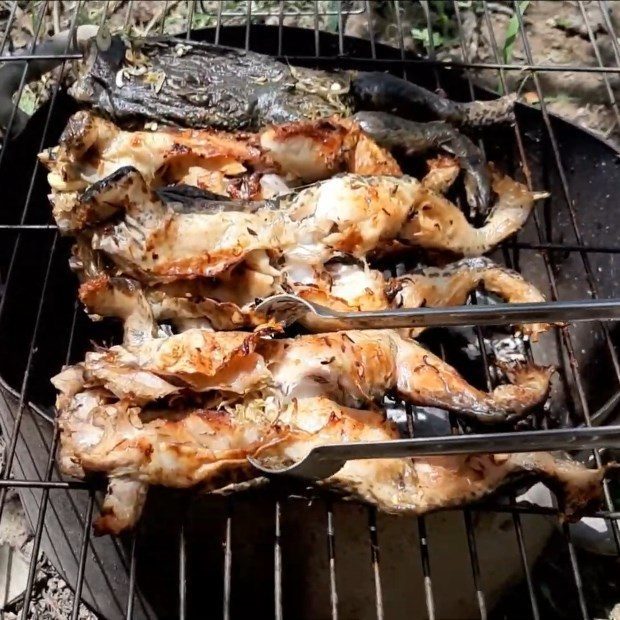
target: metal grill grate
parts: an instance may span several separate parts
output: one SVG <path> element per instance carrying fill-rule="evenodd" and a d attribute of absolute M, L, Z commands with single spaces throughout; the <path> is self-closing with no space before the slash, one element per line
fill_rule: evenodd
<path fill-rule="evenodd" d="M 562 298 L 555 254 L 559 249 L 577 262 L 592 298 L 600 297 L 593 257 L 620 253 L 620 244 L 591 243 L 584 235 L 556 132 L 556 123 L 549 114 L 538 74 L 557 71 L 601 74 L 611 106 L 620 124 L 620 113 L 608 78 L 620 72 L 620 48 L 604 0 L 598 3 L 615 55 L 615 66 L 605 66 L 583 2 L 578 2 L 598 66 L 535 64 L 526 34 L 519 1 L 513 3 L 526 58 L 524 64 L 503 63 L 486 1 L 480 3 L 495 62 L 471 62 L 462 33 L 462 3 L 453 2 L 461 42 L 462 60 L 441 63 L 436 58 L 428 8 L 429 58 L 411 58 L 405 51 L 402 17 L 403 3 L 393 2 L 401 56 L 382 58 L 375 40 L 371 2 L 315 2 L 313 11 L 294 11 L 290 2 L 241 2 L 232 11 L 219 4 L 215 13 L 208 13 L 203 2 L 187 2 L 186 35 L 189 39 L 192 26 L 214 26 L 214 42 L 226 44 L 226 25 L 242 23 L 245 28 L 245 49 L 254 49 L 254 22 L 268 18 L 277 19 L 277 55 L 294 62 L 324 66 L 337 64 L 402 72 L 402 76 L 409 79 L 418 68 L 431 68 L 435 87 L 444 88 L 444 68 L 496 70 L 504 92 L 508 92 L 506 72 L 520 71 L 531 76 L 539 101 L 549 154 L 569 227 L 566 243 L 549 229 L 549 213 L 534 212 L 532 232 L 504 244 L 500 251 L 507 265 L 518 269 L 522 253 L 534 253 L 545 272 L 552 300 Z M 36 495 L 39 507 L 34 526 L 33 548 L 23 609 L 28 611 L 37 572 L 36 562 L 50 519 L 59 519 L 50 502 L 51 494 L 64 493 L 82 524 L 81 530 L 63 533 L 75 550 L 76 574 L 72 618 L 78 618 L 89 554 L 92 550 L 91 527 L 98 501 L 95 491 L 87 483 L 61 479 L 54 459 L 58 438 L 55 427 L 51 444 L 42 427 L 53 422 L 47 411 L 30 404 L 32 375 L 41 341 L 47 336 L 41 330 L 49 302 L 54 293 L 54 269 L 62 243 L 52 223 L 36 221 L 30 209 L 42 171 L 34 159 L 24 174 L 30 178 L 23 205 L 12 206 L 20 211 L 17 221 L 0 225 L 9 258 L 4 280 L 4 294 L 0 302 L 0 321 L 6 312 L 6 304 L 20 274 L 18 256 L 21 246 L 35 236 L 50 235 L 49 250 L 38 281 L 27 284 L 37 288 L 39 301 L 28 337 L 28 350 L 17 387 L 2 392 L 6 409 L 13 412 L 12 424 L 3 428 L 7 444 L 0 482 L 0 517 L 4 510 L 9 488 Z M 574 334 L 568 326 L 556 329 L 558 356 L 563 368 L 563 387 L 573 424 L 600 424 L 619 400 L 620 364 L 608 325 L 595 324 L 593 338 L 600 338 L 615 385 L 611 400 L 592 412 Z M 513 503 L 485 503 L 462 510 L 474 594 L 480 618 L 487 618 L 488 612 L 478 551 L 475 518 L 477 510 L 511 514 L 533 619 L 542 617 L 525 544 L 522 515 L 554 515 L 556 510 Z M 275 618 L 284 618 L 282 559 L 287 550 L 282 543 L 282 528 L 290 498 L 277 498 L 273 504 L 273 607 Z M 232 615 L 235 509 L 232 499 L 225 505 L 221 543 L 223 547 L 222 608 L 225 619 Z M 340 597 L 336 572 L 338 535 L 334 507 L 328 499 L 324 515 L 328 565 L 329 611 L 333 619 L 338 617 Z M 315 54 L 308 56 L 287 56 L 285 17 L 304 15 L 313 18 Z M 367 532 L 377 618 L 385 616 L 382 582 L 381 541 L 375 509 L 367 509 Z M 427 534 L 426 518 L 419 517 L 417 527 L 427 616 L 436 618 L 433 576 L 433 542 Z M 178 618 L 186 618 L 192 583 L 186 538 L 190 516 L 186 515 L 178 530 Z M 129 619 L 142 604 L 137 589 L 140 532 L 132 533 L 125 556 L 128 586 L 126 600 L 119 602 Z M 371 55 L 367 57 L 349 57 L 343 26 L 349 14 L 367 16 Z M 576 589 L 580 617 L 591 618 L 569 526 L 562 529 L 573 575 L 566 575 L 566 586 Z M 532 190 L 532 165 L 525 147 L 527 139 L 519 123 L 514 129 L 519 158 L 515 168 L 520 168 Z M 325 53 L 319 30 L 320 18 L 331 16 L 338 39 L 338 57 Z M 596 514 L 608 520 L 620 556 L 620 533 L 612 497 L 605 485 L 605 510 Z M 483 330 L 478 327 L 477 334 L 486 384 L 492 387 L 495 376 Z M 60 88 L 55 87 L 39 139 L 39 150 L 53 142 L 49 134 Z M 75 327 L 82 319 L 76 303 L 62 357 L 67 363 L 75 357 L 74 344 Z M 43 58 L 36 49 L 48 3 L 41 1 L 34 24 L 35 39 L 25 59 Z M 6 52 L 10 29 L 15 26 L 18 3 L 12 1 L 7 29 L 0 39 L 0 61 L 15 60 Z M 22 476 L 26 469 L 19 460 L 36 462 L 35 450 L 46 450 L 46 466 L 32 478 Z M 161 11 L 150 27 L 151 32 L 164 31 L 171 3 L 161 1 Z M 24 425 L 30 425 L 39 439 L 38 446 L 21 440 Z M 10 140 L 0 150 L 0 172 L 12 155 Z M 75 1 L 70 28 L 76 29 L 84 3 Z M 410 432 L 416 427 L 418 411 L 408 406 L 407 411 Z M 124 5 L 126 28 L 130 21 L 133 5 L 131 0 Z M 472 76 L 466 73 L 469 96 L 473 99 L 476 93 Z M 107 1 L 101 23 L 116 6 Z M 86 502 L 75 502 L 74 493 L 86 494 Z M 599 466 L 604 455 L 596 451 L 592 458 Z M 19 100 L 25 88 L 25 72 L 17 96 Z M 79 57 L 66 51 L 61 57 L 67 60 Z M 44 422 L 31 421 L 35 410 Z M 452 420 L 453 432 L 462 432 L 457 423 Z"/>

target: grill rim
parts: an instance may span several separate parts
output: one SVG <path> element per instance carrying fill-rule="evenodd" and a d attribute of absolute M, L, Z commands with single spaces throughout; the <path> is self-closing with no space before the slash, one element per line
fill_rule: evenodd
<path fill-rule="evenodd" d="M 553 128 L 547 111 L 542 89 L 537 77 L 540 72 L 573 70 L 577 72 L 600 73 L 607 82 L 607 74 L 620 73 L 620 48 L 610 19 L 604 19 L 607 31 L 614 44 L 617 67 L 605 67 L 597 53 L 599 67 L 567 66 L 558 67 L 533 64 L 518 1 L 513 3 L 513 9 L 519 21 L 519 33 L 524 43 L 529 64 L 523 65 L 513 65 L 501 63 L 490 19 L 490 12 L 487 1 L 482 3 L 485 20 L 489 32 L 496 61 L 495 63 L 468 63 L 462 36 L 460 38 L 465 63 L 444 62 L 436 60 L 432 40 L 430 17 L 427 12 L 430 46 L 429 53 L 430 59 L 410 60 L 405 59 L 405 53 L 402 23 L 400 19 L 401 3 L 395 0 L 397 26 L 400 34 L 399 38 L 401 57 L 400 61 L 382 60 L 377 57 L 372 22 L 369 29 L 373 60 L 383 67 L 399 65 L 402 69 L 403 77 L 407 77 L 407 67 L 419 64 L 435 67 L 447 67 L 467 69 L 497 69 L 505 92 L 509 92 L 506 85 L 504 72 L 517 70 L 531 72 L 541 104 L 541 110 L 547 132 L 553 146 L 555 162 L 562 181 L 564 199 L 575 223 L 575 235 L 579 239 L 580 235 L 572 205 L 572 200 Z M 24 487 L 31 486 L 42 490 L 43 496 L 33 544 L 33 559 L 29 567 L 28 586 L 24 598 L 24 609 L 28 609 L 36 567 L 36 560 L 40 546 L 50 490 L 57 488 L 79 488 L 88 492 L 89 500 L 79 551 L 78 579 L 73 586 L 77 594 L 72 611 L 72 618 L 78 617 L 81 594 L 84 583 L 84 572 L 94 509 L 97 500 L 91 486 L 83 483 L 52 481 L 52 475 L 55 464 L 55 447 L 58 440 L 57 428 L 54 423 L 54 437 L 49 453 L 48 467 L 44 481 L 10 479 L 24 408 L 31 406 L 27 399 L 29 370 L 36 351 L 36 344 L 38 337 L 38 323 L 45 301 L 49 276 L 49 270 L 56 248 L 57 232 L 54 232 L 54 241 L 51 247 L 47 274 L 42 287 L 41 303 L 39 307 L 37 322 L 33 331 L 28 365 L 20 391 L 11 390 L 19 399 L 18 411 L 9 444 L 9 457 L 4 464 L 0 481 L 0 517 L 4 509 L 7 489 L 11 487 Z M 504 509 L 512 512 L 515 532 L 519 547 L 524 573 L 527 583 L 533 617 L 538 618 L 540 614 L 526 552 L 520 515 L 524 513 L 531 514 L 532 509 L 507 505 Z M 480 568 L 477 557 L 475 529 L 471 520 L 471 513 L 479 507 L 470 507 L 463 509 L 476 594 L 481 618 L 487 617 L 484 593 L 480 585 Z M 369 540 L 375 583 L 377 617 L 383 618 L 383 602 L 382 598 L 378 532 L 376 526 L 376 510 L 368 507 L 368 520 Z M 426 603 L 429 618 L 435 618 L 435 612 L 430 564 L 430 545 L 426 535 L 425 517 L 417 517 L 420 544 L 419 549 L 425 581 Z M 568 354 L 574 383 L 577 387 L 580 404 L 584 415 L 586 424 L 590 426 L 592 418 L 597 414 L 591 415 L 581 380 L 570 332 L 565 328 L 560 328 L 562 347 Z M 281 507 L 278 500 L 274 509 L 275 528 L 274 537 L 275 588 L 274 593 L 275 614 L 277 618 L 282 618 L 282 589 L 280 533 Z M 224 614 L 227 619 L 230 615 L 231 575 L 232 553 L 231 545 L 232 508 L 227 519 L 226 540 L 227 560 L 224 567 Z M 574 582 L 577 590 L 581 613 L 584 618 L 589 617 L 580 573 L 569 530 L 565 525 L 564 536 L 570 556 Z M 20 225 L 1 229 L 17 232 L 15 247 L 17 249 L 21 233 L 32 230 L 54 230 L 54 226 L 30 225 L 25 224 L 36 174 L 41 169 L 35 164 L 30 187 L 24 208 Z M 554 274 L 549 264 L 548 251 L 551 247 L 540 247 L 545 245 L 541 222 L 536 211 L 534 217 L 540 240 L 540 245 L 536 247 L 520 247 L 518 241 L 509 245 L 513 249 L 538 249 L 542 251 L 554 299 L 558 297 Z M 126 612 L 126 617 L 130 617 L 134 607 L 134 599 L 136 595 L 136 540 L 138 535 L 138 530 L 132 534 L 129 564 L 129 576 L 130 584 Z M 315 2 L 315 56 L 285 57 L 292 62 L 299 60 L 325 62 L 334 62 L 334 56 L 320 56 L 319 34 L 318 25 L 320 16 Z M 596 513 L 600 516 L 608 517 L 619 554 L 620 548 L 618 524 L 616 520 L 620 513 L 615 510 L 607 487 L 606 498 L 607 510 Z M 580 254 L 593 291 L 596 295 L 596 284 L 591 270 L 588 266 L 588 255 L 592 252 L 608 252 L 608 249 L 591 249 L 580 242 L 574 245 L 574 251 Z M 338 594 L 336 588 L 335 569 L 332 565 L 330 555 L 330 596 L 332 617 L 336 618 L 338 614 Z M 340 54 L 344 55 L 344 18 L 347 14 L 343 8 L 342 3 L 338 3 L 337 15 L 338 19 L 338 38 Z M 524 173 L 531 190 L 531 176 L 529 171 L 527 157 L 518 125 L 515 129 Z M 179 566 L 181 575 L 185 574 L 187 561 L 185 549 L 185 528 L 181 523 L 179 535 Z M 245 14 L 246 22 L 245 50 L 251 49 L 252 18 L 261 15 L 251 11 L 251 2 L 245 2 L 248 9 Z M 35 39 L 31 47 L 32 54 L 19 58 L 28 62 L 42 56 L 36 56 L 36 43 L 48 2 L 43 2 L 40 10 Z M 493 386 L 493 377 L 489 371 L 489 365 L 481 329 L 477 329 L 477 335 L 484 362 L 488 387 Z M 3 56 L 5 45 L 15 17 L 16 1 L 12 5 L 6 32 L 0 44 L 0 61 L 16 59 Z M 620 384 L 620 366 L 606 326 L 602 323 L 600 328 L 604 332 L 609 352 L 613 360 L 617 378 Z M 185 580 L 179 578 L 179 617 L 184 618 L 186 614 L 186 603 Z M 285 2 L 279 0 L 278 53 L 282 56 L 283 46 L 282 35 Z M 196 12 L 197 4 L 196 0 L 189 1 L 188 20 L 185 30 L 186 39 L 190 39 L 192 22 Z M 327 510 L 327 521 L 332 523 L 331 531 L 327 528 L 328 544 L 332 550 L 335 545 L 335 533 L 333 529 L 333 514 L 330 500 Z M 220 4 L 217 13 L 217 22 L 215 28 L 215 43 L 219 43 L 224 18 L 229 17 L 221 8 Z M 583 2 L 577 2 L 587 26 L 590 41 L 594 49 L 598 49 Z M 71 330 L 71 337 L 67 345 L 67 363 L 71 358 L 72 340 L 78 308 L 77 302 L 74 307 L 73 326 Z M 73 32 L 77 24 L 77 16 L 84 1 L 75 3 L 71 27 Z M 367 0 L 362 5 L 371 23 L 372 17 L 371 3 Z M 453 2 L 461 36 L 461 25 L 459 2 Z M 131 16 L 133 1 L 128 1 L 125 22 L 126 28 Z M 413 428 L 415 415 L 412 408 L 408 406 L 407 411 L 411 429 Z M 606 0 L 599 0 L 599 7 L 605 18 L 608 5 Z M 49 123 L 58 90 L 57 86 L 53 95 L 47 121 Z M 610 103 L 619 119 L 617 103 L 613 97 L 613 93 L 610 89 Z M 508 247 L 504 246 L 504 258 L 509 266 L 512 261 Z M 473 83 L 470 73 L 465 73 L 473 99 Z M 160 27 L 164 29 L 168 2 L 166 2 Z M 4 155 L 10 149 L 5 146 L 0 153 L 0 167 L 2 166 Z M 601 460 L 599 451 L 594 451 L 595 462 L 600 466 Z M 58 57 L 67 60 L 77 55 L 64 54 Z M 17 98 L 18 101 L 24 88 L 23 78 Z M 0 302 L 0 317 L 3 312 L 4 296 Z M 106 10 L 103 15 L 102 24 L 110 3 L 106 2 Z M 454 429 L 459 430 L 458 424 L 452 419 Z M 439 74 L 435 72 L 438 85 L 440 85 Z M 613 248 L 613 253 L 620 252 L 620 248 Z M 43 145 L 46 131 L 41 139 Z M 370 59 L 360 59 L 361 63 Z M 63 72 L 67 63 L 63 62 Z M 563 245 L 559 244 L 563 250 L 567 248 Z M 3 392 L 2 397 L 7 401 Z M 333 558 L 335 566 L 335 553 Z M 529 355 L 531 359 L 531 349 Z"/>

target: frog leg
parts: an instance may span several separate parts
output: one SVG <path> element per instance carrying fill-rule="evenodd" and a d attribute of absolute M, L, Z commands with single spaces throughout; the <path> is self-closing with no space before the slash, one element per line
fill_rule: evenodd
<path fill-rule="evenodd" d="M 386 73 L 378 72 L 360 72 L 352 76 L 351 87 L 357 110 L 374 110 L 395 112 L 399 115 L 420 120 L 442 120 L 461 127 L 478 128 L 496 124 L 514 121 L 514 104 L 516 97 L 512 95 L 488 101 L 456 102 L 436 94 L 418 85 Z"/>
<path fill-rule="evenodd" d="M 363 131 L 375 140 L 380 146 L 390 149 L 397 147 L 402 149 L 409 154 L 420 153 L 430 149 L 443 149 L 456 157 L 465 175 L 464 182 L 468 202 L 478 213 L 486 214 L 490 203 L 491 191 L 490 176 L 479 148 L 469 139 L 444 121 L 435 121 L 424 123 L 411 121 L 383 112 L 359 112 L 352 117 L 359 124 Z"/>

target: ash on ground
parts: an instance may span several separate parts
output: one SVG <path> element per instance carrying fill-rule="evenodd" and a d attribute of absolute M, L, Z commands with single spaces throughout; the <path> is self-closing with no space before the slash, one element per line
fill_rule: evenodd
<path fill-rule="evenodd" d="M 0 608 L 0 616 L 4 620 L 11 620 L 23 617 L 24 595 L 32 553 L 33 541 L 33 534 L 16 491 L 12 490 L 6 496 L 0 524 L 0 555 L 3 561 L 0 562 L 0 589 L 3 599 L 3 604 Z M 64 620 L 72 616 L 74 597 L 73 591 L 44 555 L 40 553 L 38 558 L 29 608 L 27 617 L 39 620 Z M 84 604 L 80 604 L 78 619 L 83 620 L 97 620 L 97 616 L 90 611 Z M 4 444 L 0 438 L 0 464 L 4 453 Z"/>
<path fill-rule="evenodd" d="M 37 566 L 37 570 L 30 603 L 28 617 L 38 620 L 65 620 L 71 617 L 73 612 L 74 598 L 73 591 L 46 558 L 41 554 Z M 5 605 L 3 616 L 4 620 L 15 620 L 22 617 L 23 603 L 23 595 Z M 88 609 L 84 604 L 80 604 L 78 615 L 78 620 L 97 620 L 97 616 Z"/>

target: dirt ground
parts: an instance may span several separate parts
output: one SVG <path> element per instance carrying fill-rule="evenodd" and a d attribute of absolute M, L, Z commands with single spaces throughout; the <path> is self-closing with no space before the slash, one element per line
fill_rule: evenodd
<path fill-rule="evenodd" d="M 521 37 L 517 36 L 511 53 L 506 39 L 516 22 L 512 3 L 468 1 L 458 1 L 456 12 L 452 2 L 428 2 L 432 36 L 426 31 L 427 17 L 421 2 L 371 2 L 373 30 L 377 41 L 398 45 L 401 39 L 406 47 L 422 53 L 431 53 L 431 39 L 437 57 L 444 60 L 495 63 L 508 53 L 510 62 L 521 64 L 529 62 Z M 590 66 L 620 66 L 620 48 L 615 32 L 607 30 L 609 24 L 620 31 L 620 2 L 529 2 L 523 17 L 533 63 Z M 508 70 L 505 76 L 509 92 L 518 92 L 521 99 L 533 105 L 541 105 L 541 98 L 550 110 L 595 132 L 620 147 L 620 115 L 615 101 L 620 95 L 620 77 L 613 73 L 590 73 L 563 71 L 540 73 L 540 93 L 529 73 Z M 192 3 L 175 1 L 120 1 L 102 2 L 88 1 L 80 3 L 79 24 L 105 22 L 112 31 L 126 29 L 137 35 L 160 32 L 178 33 L 185 30 Z M 18 2 L 10 33 L 6 28 L 12 8 L 12 2 L 0 2 L 0 45 L 4 45 L 3 54 L 23 49 L 31 43 L 42 15 L 41 36 L 47 36 L 68 28 L 77 3 L 73 1 Z M 73 598 L 71 591 L 46 559 L 41 556 L 35 582 L 35 591 L 29 617 L 60 619 L 70 616 Z M 335 2 L 318 2 L 316 15 L 313 2 L 293 0 L 285 2 L 284 25 L 314 27 L 315 19 L 321 28 L 336 32 L 339 22 Z M 8 547 L 20 556 L 25 565 L 29 559 L 31 537 L 16 495 L 7 502 L 0 528 L 0 547 Z M 367 14 L 357 12 L 366 5 L 358 1 L 342 2 L 342 22 L 345 34 L 366 37 L 370 34 Z M 53 77 L 46 76 L 43 80 L 26 88 L 18 105 L 30 113 L 45 101 L 54 83 Z M 193 27 L 206 27 L 216 25 L 218 2 L 196 2 L 193 11 Z M 279 2 L 253 1 L 252 20 L 270 24 L 278 24 Z M 246 2 L 221 2 L 220 7 L 224 24 L 245 23 Z M 472 72 L 475 82 L 497 91 L 502 91 L 498 71 L 489 69 Z M 4 606 L 2 618 L 15 618 L 21 613 L 20 593 Z M 79 618 L 88 619 L 95 617 L 82 605 Z M 608 22 L 601 11 L 606 5 L 609 9 Z M 400 19 L 401 29 L 397 27 L 396 10 Z"/>
<path fill-rule="evenodd" d="M 533 64 L 558 65 L 601 66 L 614 67 L 620 66 L 620 54 L 617 37 L 608 34 L 599 2 L 584 2 L 581 7 L 575 2 L 533 2 L 528 6 L 524 18 Z M 616 100 L 620 87 L 620 75 L 612 74 L 563 72 L 540 72 L 539 79 L 543 98 L 550 111 L 565 117 L 596 132 L 620 145 L 619 125 L 620 121 Z M 470 61 L 496 62 L 487 28 L 480 27 L 480 21 L 468 18 L 470 26 L 464 28 Z M 507 88 L 512 92 L 518 91 L 526 102 L 538 105 L 540 97 L 531 78 L 518 72 L 506 72 Z M 511 17 L 501 12 L 493 12 L 490 17 L 496 39 L 501 47 Z M 476 82 L 497 91 L 499 85 L 497 71 L 481 71 L 476 73 Z M 529 62 L 521 38 L 517 37 L 511 60 L 516 64 Z M 612 26 L 616 31 L 620 21 L 620 3 L 611 1 L 609 17 Z M 455 56 L 454 50 L 446 50 L 440 57 L 458 58 L 460 50 Z"/>

